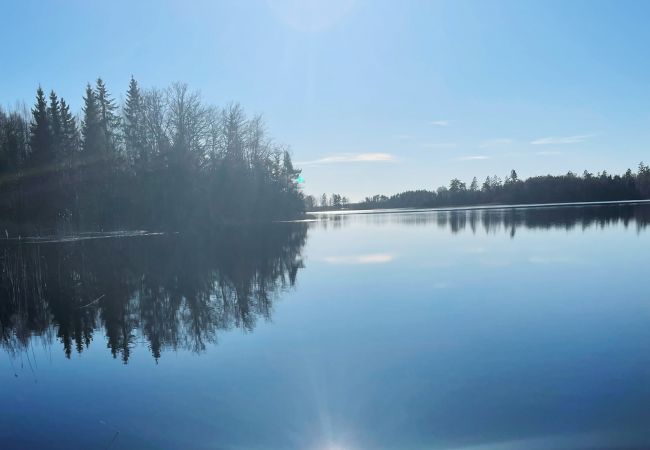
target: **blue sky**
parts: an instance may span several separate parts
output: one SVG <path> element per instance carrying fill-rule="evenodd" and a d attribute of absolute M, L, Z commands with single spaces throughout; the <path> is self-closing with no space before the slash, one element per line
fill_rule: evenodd
<path fill-rule="evenodd" d="M 513 167 L 522 175 L 591 171 L 622 171 L 650 158 L 650 60 L 648 56 L 650 3 L 639 1 L 403 1 L 361 0 L 129 1 L 93 2 L 72 0 L 44 1 L 5 2 L 0 11 L 3 62 L 0 72 L 0 103 L 7 106 L 23 100 L 32 103 L 36 85 L 55 90 L 79 110 L 85 84 L 101 75 L 117 98 L 122 98 L 131 73 L 146 87 L 163 87 L 174 81 L 186 81 L 212 103 L 240 102 L 249 113 L 263 113 L 272 136 L 291 147 L 294 159 L 303 169 L 306 193 L 339 192 L 354 198 L 415 188 L 434 188 L 457 176 L 464 180 L 496 174 L 502 177 Z"/>

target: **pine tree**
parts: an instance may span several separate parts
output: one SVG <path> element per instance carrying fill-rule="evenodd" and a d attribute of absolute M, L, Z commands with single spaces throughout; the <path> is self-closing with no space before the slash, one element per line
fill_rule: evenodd
<path fill-rule="evenodd" d="M 283 151 L 283 171 L 291 188 L 295 187 L 297 178 L 299 177 L 302 171 L 299 169 L 295 169 L 293 166 L 290 155 L 288 151 Z"/>
<path fill-rule="evenodd" d="M 52 142 L 49 122 L 48 117 L 48 111 L 46 99 L 44 92 L 40 86 L 37 91 L 36 103 L 32 111 L 33 118 L 30 129 L 30 139 L 31 155 L 30 159 L 32 167 L 40 167 L 52 161 Z"/>
<path fill-rule="evenodd" d="M 145 146 L 144 129 L 144 115 L 143 100 L 137 82 L 132 76 L 130 81 L 125 103 L 124 112 L 123 128 L 125 148 L 126 153 L 131 160 L 136 160 L 139 166 L 146 166 L 148 162 L 148 157 Z"/>
<path fill-rule="evenodd" d="M 55 158 L 60 159 L 62 150 L 62 126 L 60 110 L 60 103 L 55 92 L 52 90 L 50 93 L 50 103 L 48 109 L 48 116 L 52 141 L 52 149 Z"/>
<path fill-rule="evenodd" d="M 491 190 L 492 186 L 492 180 L 490 176 L 487 176 L 483 184 L 482 185 L 482 191 L 484 192 L 488 192 Z"/>
<path fill-rule="evenodd" d="M 78 199 L 77 195 L 78 167 L 78 162 L 80 137 L 76 122 L 69 109 L 69 107 L 62 97 L 59 102 L 60 126 L 60 153 L 59 157 L 61 161 L 61 194 L 62 208 L 67 211 L 66 218 L 69 219 L 73 217 L 78 218 Z"/>
<path fill-rule="evenodd" d="M 105 157 L 109 159 L 114 157 L 118 149 L 118 130 L 120 122 L 119 117 L 116 113 L 117 108 L 106 87 L 102 79 L 98 78 L 96 84 L 95 93 L 98 107 L 99 125 L 101 131 L 102 147 L 102 152 Z"/>
<path fill-rule="evenodd" d="M 69 107 L 63 98 L 60 100 L 61 134 L 61 144 L 64 157 L 69 161 L 75 156 L 79 148 L 80 138 L 75 118 L 71 114 Z"/>
<path fill-rule="evenodd" d="M 83 109 L 84 117 L 82 124 L 82 131 L 83 149 L 85 157 L 89 157 L 92 155 L 98 155 L 101 151 L 100 145 L 101 143 L 101 133 L 99 111 L 98 103 L 95 93 L 88 83 L 86 90 L 86 94 L 84 98 L 84 105 Z"/>
<path fill-rule="evenodd" d="M 57 210 L 55 205 L 57 194 L 55 174 L 55 155 L 47 101 L 43 90 L 39 85 L 36 98 L 36 103 L 32 111 L 32 121 L 30 129 L 30 144 L 31 152 L 29 161 L 30 170 L 28 182 L 32 187 L 28 192 L 26 199 L 26 205 L 28 212 L 36 221 L 39 225 L 43 225 L 49 228 L 53 225 L 56 219 Z"/>
<path fill-rule="evenodd" d="M 638 171 L 636 181 L 637 188 L 642 198 L 650 198 L 650 167 L 642 162 L 640 162 L 638 167 Z"/>
<path fill-rule="evenodd" d="M 82 129 L 82 151 L 79 159 L 80 163 L 75 172 L 78 185 L 80 223 L 82 227 L 89 227 L 96 228 L 102 226 L 101 210 L 106 207 L 105 202 L 105 167 L 106 163 L 103 151 L 103 138 L 100 123 L 99 107 L 96 94 L 88 83 L 84 99 Z"/>

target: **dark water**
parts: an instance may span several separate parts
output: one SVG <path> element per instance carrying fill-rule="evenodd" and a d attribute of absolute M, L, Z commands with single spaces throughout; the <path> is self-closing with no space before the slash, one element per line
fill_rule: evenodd
<path fill-rule="evenodd" d="M 601 206 L 324 216 L 314 222 L 243 228 L 206 235 L 138 236 L 57 243 L 9 243 L 1 246 L 0 359 L 0 448 L 113 449 L 297 449 L 330 450 L 387 449 L 539 449 L 650 448 L 650 206 Z"/>

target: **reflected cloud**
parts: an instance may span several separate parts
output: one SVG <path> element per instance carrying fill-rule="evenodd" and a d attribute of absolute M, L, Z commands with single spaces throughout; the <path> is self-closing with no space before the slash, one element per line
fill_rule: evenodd
<path fill-rule="evenodd" d="M 558 255 L 546 255 L 548 256 L 540 255 L 533 255 L 528 258 L 528 262 L 532 264 L 546 265 L 553 264 L 573 264 L 581 262 L 581 260 L 577 258 L 568 256 Z"/>
<path fill-rule="evenodd" d="M 487 249 L 483 247 L 468 247 L 470 248 L 466 248 L 462 251 L 465 253 L 474 254 L 482 254 L 487 252 Z"/>
<path fill-rule="evenodd" d="M 510 260 L 502 259 L 489 259 L 485 258 L 478 260 L 480 264 L 486 267 L 499 268 L 503 267 L 507 267 L 511 265 L 511 261 Z"/>
<path fill-rule="evenodd" d="M 348 264 L 352 265 L 369 264 L 378 264 L 389 263 L 395 259 L 394 255 L 387 253 L 375 253 L 373 254 L 341 256 L 333 256 L 325 257 L 324 261 L 330 264 Z"/>

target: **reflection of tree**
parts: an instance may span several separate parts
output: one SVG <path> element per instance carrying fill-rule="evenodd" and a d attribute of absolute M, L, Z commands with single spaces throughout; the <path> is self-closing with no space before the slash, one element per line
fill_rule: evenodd
<path fill-rule="evenodd" d="M 110 352 L 127 363 L 132 348 L 139 340 L 145 340 L 155 358 L 159 358 L 162 350 L 183 348 L 201 352 L 208 343 L 216 342 L 218 331 L 236 327 L 252 331 L 259 317 L 270 319 L 274 300 L 281 291 L 293 286 L 302 263 L 300 254 L 306 235 L 306 224 L 279 224 L 226 230 L 196 238 L 181 235 L 88 240 L 65 243 L 10 244 L 0 248 L 0 294 L 0 338 L 3 346 L 11 352 L 27 348 L 31 337 L 55 335 L 62 344 L 66 355 L 70 356 L 74 348 L 78 352 L 89 346 L 100 327 L 105 331 Z"/>
<path fill-rule="evenodd" d="M 476 233 L 481 226 L 486 233 L 494 233 L 500 230 L 508 233 L 511 237 L 515 237 L 517 228 L 542 229 L 558 228 L 569 230 L 576 228 L 586 229 L 594 226 L 603 228 L 607 226 L 621 224 L 625 227 L 632 225 L 643 230 L 650 222 L 650 205 L 615 204 L 611 205 L 582 206 L 509 208 L 436 210 L 414 210 L 402 212 L 392 212 L 387 214 L 375 213 L 368 213 L 360 215 L 326 215 L 320 216 L 321 227 L 327 227 L 327 223 L 335 223 L 339 227 L 355 220 L 365 220 L 375 225 L 391 223 L 421 226 L 435 225 L 440 228 L 448 228 L 454 234 L 469 228 L 472 233 Z"/>

